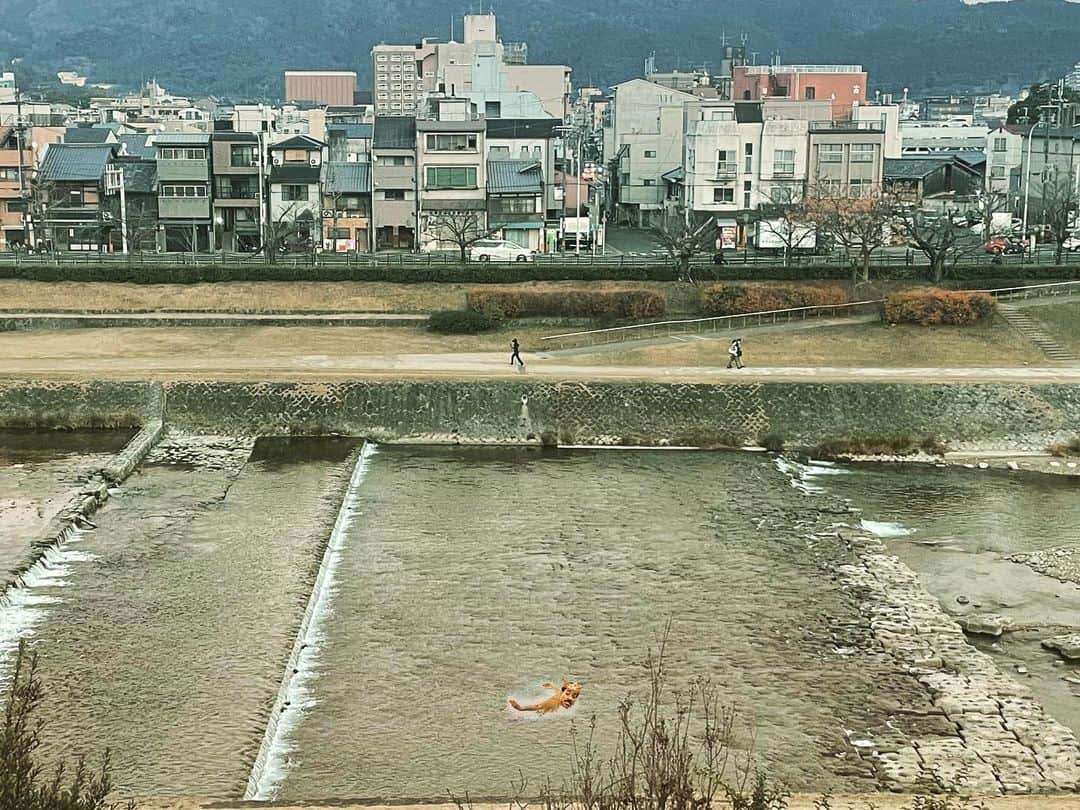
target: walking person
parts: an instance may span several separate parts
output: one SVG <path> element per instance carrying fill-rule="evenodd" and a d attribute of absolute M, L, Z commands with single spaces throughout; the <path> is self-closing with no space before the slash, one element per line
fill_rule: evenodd
<path fill-rule="evenodd" d="M 519 368 L 521 371 L 525 371 L 525 365 L 520 355 L 520 345 L 517 339 L 513 337 L 511 344 L 512 353 L 509 364 L 514 365 L 515 361 L 519 364 Z"/>
<path fill-rule="evenodd" d="M 741 360 L 742 352 L 741 339 L 737 338 L 731 341 L 728 351 L 729 361 L 726 368 L 731 369 L 733 365 L 737 369 L 743 368 L 743 364 Z"/>

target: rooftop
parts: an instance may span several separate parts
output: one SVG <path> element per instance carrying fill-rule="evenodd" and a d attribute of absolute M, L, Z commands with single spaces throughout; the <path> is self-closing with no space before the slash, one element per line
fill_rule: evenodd
<path fill-rule="evenodd" d="M 376 116 L 374 125 L 373 146 L 377 149 L 414 149 L 416 144 L 416 120 L 410 117 L 396 116 Z"/>
<path fill-rule="evenodd" d="M 921 179 L 933 173 L 942 167 L 953 162 L 952 156 L 940 158 L 927 156 L 923 157 L 888 158 L 884 159 L 884 168 L 883 175 L 885 179 Z"/>
<path fill-rule="evenodd" d="M 101 179 L 115 147 L 111 144 L 74 144 L 62 143 L 50 145 L 46 152 L 40 168 L 39 174 L 42 180 L 48 182 L 77 182 L 82 181 L 95 182 Z"/>
<path fill-rule="evenodd" d="M 331 194 L 339 193 L 350 194 L 367 193 L 371 191 L 371 173 L 369 164 L 357 162 L 330 162 L 325 165 L 324 184 L 324 191 Z"/>
<path fill-rule="evenodd" d="M 489 193 L 543 193 L 543 179 L 541 162 L 529 160 L 488 160 L 487 165 L 488 178 L 487 183 L 487 189 Z"/>
<path fill-rule="evenodd" d="M 547 139 L 554 138 L 556 134 L 556 128 L 562 125 L 561 121 L 555 118 L 537 119 L 497 118 L 488 118 L 486 122 L 487 137 L 492 138 L 531 138 L 535 137 Z"/>
<path fill-rule="evenodd" d="M 744 69 L 747 75 L 756 75 L 804 73 L 833 73 L 837 74 L 848 73 L 863 73 L 863 67 L 857 64 L 839 65 L 823 65 L 803 64 L 797 65 L 792 64 L 788 65 L 755 65 L 743 66 L 735 69 Z"/>
<path fill-rule="evenodd" d="M 154 135 L 154 146 L 171 145 L 204 145 L 210 143 L 210 134 L 198 132 L 162 132 Z"/>
<path fill-rule="evenodd" d="M 73 144 L 103 144 L 107 142 L 113 134 L 111 130 L 105 127 L 70 127 L 65 130 L 64 139 L 64 143 Z"/>

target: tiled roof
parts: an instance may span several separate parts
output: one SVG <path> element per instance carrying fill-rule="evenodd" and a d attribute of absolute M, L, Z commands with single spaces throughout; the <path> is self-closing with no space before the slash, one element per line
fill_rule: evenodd
<path fill-rule="evenodd" d="M 324 190 L 328 193 L 343 193 L 348 194 L 367 193 L 371 191 L 371 178 L 370 165 L 366 163 L 354 162 L 330 162 L 325 165 L 324 184 Z"/>
<path fill-rule="evenodd" d="M 106 166 L 113 154 L 114 144 L 71 144 L 63 143 L 50 145 L 46 152 L 40 168 L 40 177 L 47 182 L 99 181 L 102 177 Z"/>
<path fill-rule="evenodd" d="M 194 132 L 161 132 L 154 135 L 154 143 L 156 146 L 167 145 L 204 145 L 210 143 L 210 137 L 209 133 Z"/>
<path fill-rule="evenodd" d="M 914 157 L 910 158 L 885 158 L 883 175 L 885 179 L 921 179 L 933 173 L 943 166 L 952 162 L 952 158 L 925 158 Z"/>
<path fill-rule="evenodd" d="M 556 136 L 555 128 L 562 125 L 562 120 L 554 118 L 542 119 L 490 118 L 486 120 L 487 138 L 541 138 L 550 139 Z"/>
<path fill-rule="evenodd" d="M 321 150 L 324 144 L 316 139 L 303 135 L 295 135 L 285 140 L 271 144 L 269 149 L 273 151 L 278 151 L 288 149 L 317 150 Z"/>
<path fill-rule="evenodd" d="M 64 143 L 71 144 L 105 144 L 113 134 L 108 128 L 100 127 L 70 127 L 66 129 L 64 137 Z"/>
<path fill-rule="evenodd" d="M 374 126 L 373 147 L 377 149 L 414 149 L 416 144 L 416 120 L 410 117 L 398 116 L 376 116 Z"/>
<path fill-rule="evenodd" d="M 662 179 L 671 182 L 679 182 L 685 180 L 685 172 L 684 168 L 680 166 L 661 175 Z"/>
<path fill-rule="evenodd" d="M 270 174 L 270 184 L 298 184 L 311 185 L 319 183 L 321 170 L 319 166 L 312 167 L 305 164 L 288 164 L 277 166 L 272 166 Z"/>
<path fill-rule="evenodd" d="M 492 160 L 487 162 L 487 189 L 489 193 L 543 193 L 543 178 L 540 162 L 528 160 Z"/>
<path fill-rule="evenodd" d="M 149 143 L 149 136 L 144 135 L 126 135 L 120 136 L 119 141 L 126 155 L 134 157 L 147 158 L 154 158 L 156 154 L 155 147 Z"/>

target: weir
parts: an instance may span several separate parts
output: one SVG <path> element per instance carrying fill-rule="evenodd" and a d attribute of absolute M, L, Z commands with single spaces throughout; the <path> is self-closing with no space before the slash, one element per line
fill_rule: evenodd
<path fill-rule="evenodd" d="M 288 659 L 277 696 L 271 710 L 261 745 L 253 765 L 244 796 L 245 800 L 267 800 L 271 798 L 285 775 L 290 731 L 294 728 L 303 707 L 303 698 L 308 696 L 307 685 L 315 675 L 314 670 L 318 655 L 318 644 L 322 637 L 321 625 L 326 615 L 334 591 L 335 574 L 344 546 L 346 532 L 353 522 L 357 497 L 368 467 L 369 460 L 376 452 L 376 446 L 368 441 L 360 450 L 335 522 L 327 543 L 305 612 Z"/>

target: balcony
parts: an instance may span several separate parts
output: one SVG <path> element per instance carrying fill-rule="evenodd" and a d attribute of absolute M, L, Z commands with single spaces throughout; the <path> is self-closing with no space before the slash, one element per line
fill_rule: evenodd
<path fill-rule="evenodd" d="M 883 121 L 823 120 L 809 122 L 809 132 L 814 133 L 884 133 L 885 125 Z"/>
<path fill-rule="evenodd" d="M 171 219 L 210 219 L 210 203 L 208 197 L 158 197 L 158 218 L 164 220 Z"/>
<path fill-rule="evenodd" d="M 722 162 L 717 164 L 715 178 L 730 178 L 736 176 L 738 170 L 738 166 L 737 162 Z"/>
<path fill-rule="evenodd" d="M 257 200 L 259 196 L 257 187 L 253 186 L 220 186 L 214 190 L 215 199 L 220 200 Z"/>
<path fill-rule="evenodd" d="M 157 164 L 158 181 L 183 181 L 206 182 L 209 178 L 209 162 L 205 160 L 190 160 L 158 159 Z"/>
<path fill-rule="evenodd" d="M 793 178 L 795 174 L 795 168 L 793 164 L 774 164 L 772 171 L 772 177 L 778 179 Z"/>

